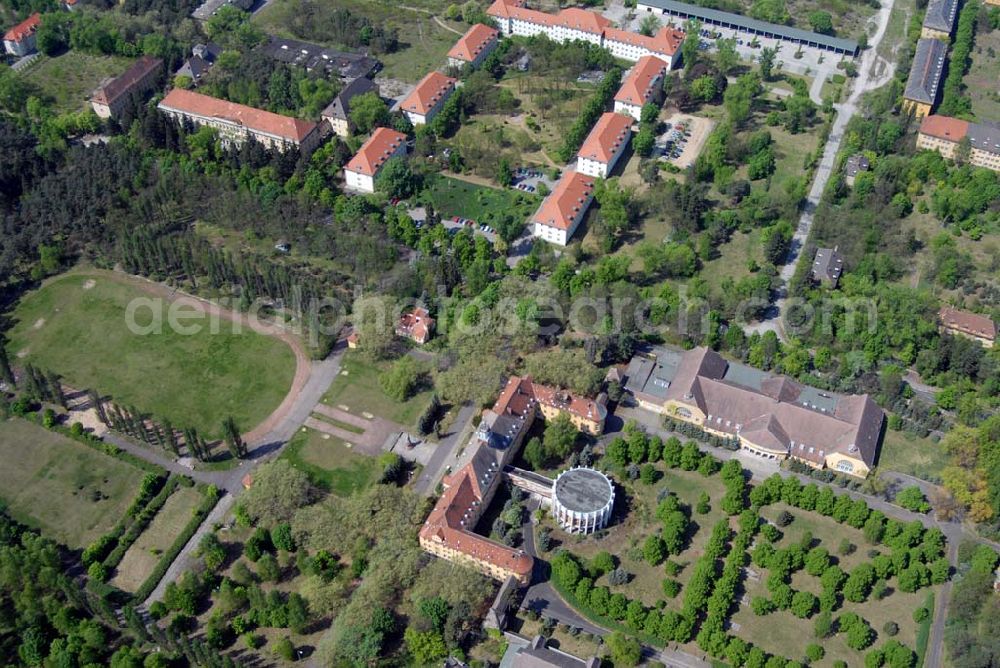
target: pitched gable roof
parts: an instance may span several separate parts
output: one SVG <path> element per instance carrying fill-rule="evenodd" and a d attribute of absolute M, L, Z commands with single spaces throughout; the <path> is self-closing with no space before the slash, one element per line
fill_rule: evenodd
<path fill-rule="evenodd" d="M 605 39 L 642 47 L 650 51 L 672 57 L 680 47 L 686 36 L 684 32 L 670 27 L 663 27 L 653 36 L 648 36 L 633 32 L 610 27 L 605 30 Z"/>
<path fill-rule="evenodd" d="M 495 29 L 483 24 L 475 24 L 459 39 L 447 54 L 449 58 L 472 62 L 498 38 L 499 32 Z"/>
<path fill-rule="evenodd" d="M 345 120 L 349 118 L 350 110 L 350 103 L 353 98 L 368 92 L 377 91 L 377 87 L 371 80 L 366 77 L 360 77 L 353 80 L 345 86 L 329 105 L 320 113 L 323 118 L 335 118 Z"/>
<path fill-rule="evenodd" d="M 551 193 L 546 198 L 533 217 L 533 221 L 549 227 L 566 230 L 571 228 L 577 215 L 588 207 L 593 196 L 594 179 L 590 177 L 575 171 L 569 171 L 564 174 Z"/>
<path fill-rule="evenodd" d="M 578 156 L 606 164 L 617 154 L 622 144 L 627 142 L 630 134 L 633 118 L 622 114 L 607 112 L 601 116 L 579 150 Z"/>
<path fill-rule="evenodd" d="M 372 135 L 346 165 L 347 170 L 374 177 L 384 164 L 393 154 L 400 145 L 406 142 L 406 135 L 388 128 L 380 127 L 375 130 Z"/>
<path fill-rule="evenodd" d="M 939 312 L 939 318 L 943 327 L 990 340 L 996 340 L 997 329 L 995 324 L 990 317 L 972 312 L 956 309 L 950 306 L 943 306 Z"/>
<path fill-rule="evenodd" d="M 614 101 L 635 105 L 643 105 L 651 99 L 655 91 L 655 82 L 656 78 L 664 75 L 668 68 L 664 61 L 654 56 L 647 55 L 638 60 L 614 97 Z"/>
<path fill-rule="evenodd" d="M 20 42 L 36 32 L 41 23 L 40 12 L 35 12 L 23 21 L 10 28 L 4 35 L 4 41 Z"/>
<path fill-rule="evenodd" d="M 426 115 L 441 99 L 450 95 L 458 80 L 446 76 L 436 71 L 432 71 L 421 80 L 410 94 L 400 103 L 399 108 L 404 111 L 422 115 Z"/>
<path fill-rule="evenodd" d="M 124 95 L 128 94 L 133 88 L 137 84 L 153 71 L 162 66 L 163 60 L 145 55 L 138 59 L 122 74 L 100 87 L 93 96 L 93 101 L 99 104 L 110 105 Z"/>
<path fill-rule="evenodd" d="M 964 138 L 967 134 L 970 123 L 963 120 L 951 117 L 932 114 L 923 118 L 919 129 L 920 133 L 948 141 L 957 142 Z"/>
<path fill-rule="evenodd" d="M 159 104 L 159 108 L 210 118 L 216 118 L 232 124 L 243 126 L 252 131 L 279 137 L 285 140 L 298 143 L 305 139 L 318 126 L 315 122 L 298 119 L 234 103 L 187 90 L 174 88 Z"/>
<path fill-rule="evenodd" d="M 942 41 L 935 39 L 919 39 L 904 93 L 904 98 L 918 102 L 933 105 L 936 99 L 947 52 L 947 47 Z"/>
<path fill-rule="evenodd" d="M 954 26 L 958 8 L 958 0 L 929 0 L 922 26 L 950 34 Z"/>

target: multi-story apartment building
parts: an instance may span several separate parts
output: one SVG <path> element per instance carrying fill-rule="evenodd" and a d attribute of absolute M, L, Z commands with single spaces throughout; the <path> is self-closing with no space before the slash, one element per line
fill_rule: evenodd
<path fill-rule="evenodd" d="M 556 15 L 526 8 L 522 0 L 495 0 L 486 12 L 500 25 L 500 32 L 505 35 L 531 36 L 545 34 L 551 39 L 562 42 L 580 40 L 608 48 L 616 57 L 634 61 L 646 55 L 657 55 L 671 68 L 676 64 L 675 57 L 685 36 L 683 32 L 672 28 L 662 28 L 653 37 L 614 28 L 609 20 L 600 14 L 578 8 L 561 9 Z"/>
<path fill-rule="evenodd" d="M 358 96 L 373 91 L 377 96 L 379 91 L 377 84 L 367 77 L 359 77 L 347 84 L 334 99 L 321 113 L 321 117 L 329 123 L 334 133 L 342 137 L 348 137 L 353 129 L 350 117 L 350 108 L 352 99 Z"/>
<path fill-rule="evenodd" d="M 815 468 L 827 468 L 862 478 L 867 476 L 875 462 L 885 414 L 868 395 L 842 395 L 803 385 L 787 377 L 775 375 L 726 359 L 708 348 L 699 347 L 688 351 L 657 348 L 634 357 L 628 367 L 625 387 L 643 407 L 695 425 L 714 435 L 738 441 L 742 450 L 763 459 L 774 460 L 795 459 Z"/>
<path fill-rule="evenodd" d="M 958 10 L 958 0 L 930 0 L 927 5 L 920 37 L 932 39 L 949 40 L 955 24 Z"/>
<path fill-rule="evenodd" d="M 936 151 L 948 159 L 955 159 L 963 142 L 967 142 L 968 154 L 966 158 L 971 165 L 1000 172 L 1000 128 L 984 124 L 974 123 L 951 117 L 936 115 L 929 115 L 922 120 L 917 141 L 917 148 Z"/>
<path fill-rule="evenodd" d="M 375 179 L 388 160 L 393 157 L 406 155 L 407 151 L 406 140 L 406 135 L 391 129 L 379 127 L 375 130 L 372 135 L 362 146 L 345 167 L 345 180 L 347 188 L 351 190 L 368 193 L 375 193 Z"/>
<path fill-rule="evenodd" d="M 477 68 L 483 61 L 497 46 L 499 42 L 499 32 L 495 29 L 482 24 L 475 24 L 458 40 L 448 53 L 448 64 L 453 67 L 462 67 L 467 64 Z"/>
<path fill-rule="evenodd" d="M 557 245 L 565 246 L 583 219 L 593 199 L 594 177 L 574 171 L 567 171 L 561 178 L 552 191 L 543 201 L 531 220 L 533 236 Z"/>
<path fill-rule="evenodd" d="M 668 70 L 668 64 L 655 56 L 643 56 L 636 63 L 626 77 L 614 98 L 614 112 L 631 115 L 636 121 L 641 120 L 641 111 L 643 106 L 648 103 L 657 103 L 662 99 L 663 91 L 663 80 Z"/>
<path fill-rule="evenodd" d="M 902 106 L 903 112 L 912 112 L 917 119 L 927 116 L 935 105 L 946 59 L 947 45 L 941 40 L 923 38 L 918 41 L 904 93 Z"/>
<path fill-rule="evenodd" d="M 432 71 L 422 79 L 408 96 L 400 103 L 398 108 L 410 121 L 414 126 L 430 123 L 456 89 L 457 80 L 451 77 L 446 76 L 436 71 Z"/>
<path fill-rule="evenodd" d="M 632 117 L 617 113 L 607 112 L 600 117 L 581 147 L 577 155 L 577 171 L 582 174 L 595 177 L 606 178 L 611 171 L 627 147 L 631 137 Z"/>
<path fill-rule="evenodd" d="M 987 348 L 992 348 L 996 342 L 997 332 L 996 324 L 988 316 L 958 309 L 948 306 L 943 306 L 940 310 L 938 315 L 941 331 L 970 339 Z"/>
<path fill-rule="evenodd" d="M 35 12 L 23 21 L 12 27 L 5 33 L 3 38 L 5 51 L 10 55 L 21 57 L 33 53 L 36 49 L 36 32 L 41 23 L 40 12 Z"/>
<path fill-rule="evenodd" d="M 243 145 L 250 137 L 268 149 L 283 152 L 296 147 L 304 156 L 310 154 L 322 139 L 318 123 L 286 116 L 223 100 L 184 89 L 174 89 L 158 104 L 158 109 L 169 117 L 182 122 L 189 122 L 197 126 L 208 126 L 216 129 L 223 144 Z"/>

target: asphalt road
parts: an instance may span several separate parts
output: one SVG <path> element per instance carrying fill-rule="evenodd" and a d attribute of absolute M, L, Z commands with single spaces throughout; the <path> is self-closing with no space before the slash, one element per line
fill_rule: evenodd
<path fill-rule="evenodd" d="M 475 407 L 471 404 L 464 404 L 460 409 L 453 423 L 451 432 L 440 441 L 414 485 L 414 490 L 420 495 L 432 495 L 439 480 L 443 477 L 446 467 L 455 461 L 455 455 L 462 445 L 461 440 L 467 432 L 467 428 L 475 412 Z"/>

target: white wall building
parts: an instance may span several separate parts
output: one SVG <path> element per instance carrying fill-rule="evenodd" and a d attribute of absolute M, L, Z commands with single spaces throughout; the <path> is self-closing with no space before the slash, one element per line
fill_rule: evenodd
<path fill-rule="evenodd" d="M 594 177 L 607 178 L 626 149 L 631 138 L 632 117 L 616 113 L 608 112 L 601 116 L 579 150 L 577 157 L 577 171 L 582 174 Z"/>
<path fill-rule="evenodd" d="M 566 246 L 583 219 L 593 199 L 594 178 L 574 171 L 569 171 L 564 174 L 551 193 L 545 199 L 531 220 L 533 236 L 557 245 Z"/>
<path fill-rule="evenodd" d="M 367 193 L 375 193 L 375 179 L 390 157 L 405 156 L 407 152 L 406 135 L 387 128 L 380 127 L 376 129 L 346 166 L 344 171 L 346 187 L 350 190 Z"/>
<path fill-rule="evenodd" d="M 654 56 L 643 56 L 629 72 L 614 98 L 614 112 L 630 115 L 637 121 L 641 120 L 641 111 L 643 106 L 648 103 L 658 104 L 662 97 L 662 85 L 668 69 L 667 63 Z"/>
<path fill-rule="evenodd" d="M 403 112 L 414 126 L 430 123 L 448 99 L 455 91 L 457 80 L 446 76 L 436 71 L 432 71 L 421 80 L 414 89 L 399 105 L 399 110 Z"/>

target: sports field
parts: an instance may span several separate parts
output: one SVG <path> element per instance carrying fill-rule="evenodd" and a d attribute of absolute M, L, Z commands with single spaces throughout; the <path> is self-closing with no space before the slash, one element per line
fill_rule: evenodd
<path fill-rule="evenodd" d="M 119 402 L 172 421 L 176 426 L 192 426 L 208 437 L 218 436 L 225 416 L 232 415 L 245 432 L 262 422 L 280 403 L 289 390 L 296 367 L 293 350 L 280 339 L 252 332 L 245 325 L 239 332 L 229 320 L 218 318 L 215 334 L 208 317 L 177 322 L 198 331 L 186 332 L 170 325 L 169 303 L 127 277 L 79 272 L 58 277 L 25 297 L 13 312 L 14 327 L 9 333 L 10 356 L 60 374 L 68 385 L 78 389 L 95 388 Z M 153 312 L 162 313 L 162 326 L 147 334 L 127 323 L 131 303 L 134 323 L 141 328 L 153 324 Z"/>
<path fill-rule="evenodd" d="M 37 528 L 46 536 L 72 548 L 82 548 L 111 529 L 120 518 L 135 497 L 144 473 L 128 464 L 22 419 L 14 418 L 0 423 L 0 498 L 8 507 L 8 513 L 17 520 Z"/>

